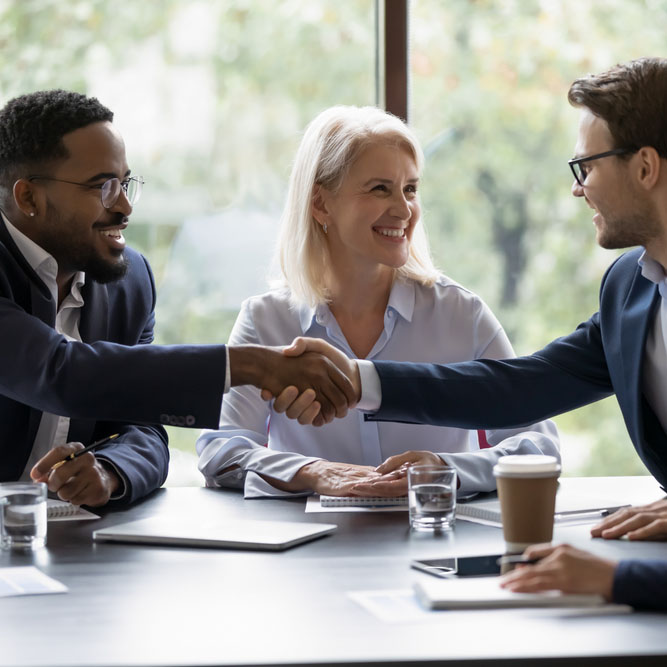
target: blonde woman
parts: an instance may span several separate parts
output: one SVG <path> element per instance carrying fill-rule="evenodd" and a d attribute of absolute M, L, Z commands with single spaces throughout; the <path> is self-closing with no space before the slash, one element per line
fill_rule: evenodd
<path fill-rule="evenodd" d="M 296 156 L 281 224 L 279 251 L 283 286 L 244 302 L 228 343 L 237 344 L 288 345 L 296 336 L 320 337 L 353 358 L 449 363 L 483 357 L 504 359 L 514 353 L 499 322 L 479 297 L 434 269 L 421 217 L 418 189 L 423 160 L 422 150 L 410 129 L 399 119 L 377 108 L 336 106 L 321 113 L 308 126 Z M 333 495 L 354 495 L 354 485 L 380 477 L 374 469 L 389 457 L 410 450 L 418 450 L 423 461 L 446 462 L 458 468 L 461 494 L 495 489 L 492 467 L 499 456 L 507 454 L 542 453 L 560 457 L 555 426 L 548 421 L 520 429 L 490 431 L 480 434 L 452 428 L 365 421 L 357 410 L 320 428 L 304 426 L 273 410 L 254 387 L 237 387 L 224 399 L 219 430 L 204 432 L 198 440 L 199 466 L 208 486 L 243 488 L 247 497 L 316 492 Z"/>

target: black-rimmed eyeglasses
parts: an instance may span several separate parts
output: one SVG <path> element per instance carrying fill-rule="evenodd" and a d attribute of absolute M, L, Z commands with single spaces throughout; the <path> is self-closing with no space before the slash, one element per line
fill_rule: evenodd
<path fill-rule="evenodd" d="M 583 187 L 588 173 L 586 163 L 603 158 L 611 156 L 616 156 L 636 152 L 634 149 L 618 148 L 612 150 L 588 156 L 586 156 L 569 160 L 568 163 L 571 169 L 575 179 L 579 185 Z"/>
<path fill-rule="evenodd" d="M 104 208 L 109 209 L 115 205 L 119 197 L 122 189 L 131 206 L 139 200 L 142 191 L 142 187 L 145 182 L 141 176 L 132 177 L 122 180 L 116 178 L 112 178 L 100 184 L 93 185 L 45 176 L 34 175 L 28 177 L 28 181 L 41 180 L 53 181 L 70 184 L 90 189 L 96 189 L 100 190 L 101 201 Z"/>

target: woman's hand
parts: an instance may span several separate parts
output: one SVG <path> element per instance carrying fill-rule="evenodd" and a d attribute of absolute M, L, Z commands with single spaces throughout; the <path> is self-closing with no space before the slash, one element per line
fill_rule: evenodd
<path fill-rule="evenodd" d="M 278 489 L 293 492 L 311 490 L 321 495 L 344 496 L 361 495 L 354 491 L 354 487 L 360 482 L 366 482 L 380 477 L 379 473 L 375 472 L 372 466 L 367 466 L 318 460 L 303 466 L 290 482 L 283 482 L 263 476 L 263 478 Z"/>
<path fill-rule="evenodd" d="M 408 491 L 407 472 L 408 468 L 414 465 L 444 465 L 443 460 L 435 453 L 428 451 L 408 451 L 401 454 L 390 457 L 375 469 L 380 476 L 373 480 L 357 484 L 354 490 L 356 495 L 387 497 L 397 497 L 407 495 Z"/>

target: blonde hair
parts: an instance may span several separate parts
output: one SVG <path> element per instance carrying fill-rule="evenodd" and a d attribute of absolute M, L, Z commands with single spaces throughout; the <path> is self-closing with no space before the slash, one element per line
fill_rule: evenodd
<path fill-rule="evenodd" d="M 313 307 L 328 300 L 325 268 L 330 262 L 329 250 L 323 231 L 312 215 L 312 200 L 315 187 L 322 186 L 333 192 L 337 191 L 351 166 L 369 144 L 390 143 L 406 149 L 410 152 L 420 174 L 423 166 L 423 153 L 413 132 L 397 117 L 376 107 L 334 106 L 320 113 L 307 127 L 296 155 L 289 182 L 287 197 L 281 220 L 278 249 L 279 260 L 283 278 L 282 284 L 291 290 L 293 302 L 305 303 Z M 414 280 L 428 286 L 433 285 L 439 274 L 432 260 L 424 226 L 420 224 L 415 227 L 406 264 L 395 270 L 395 277 Z"/>

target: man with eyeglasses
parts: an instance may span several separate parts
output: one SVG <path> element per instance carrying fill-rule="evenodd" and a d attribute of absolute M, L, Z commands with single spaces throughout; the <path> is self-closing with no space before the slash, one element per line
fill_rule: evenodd
<path fill-rule="evenodd" d="M 279 350 L 252 346 L 147 346 L 153 340 L 155 285 L 147 260 L 127 246 L 123 234 L 144 180 L 130 174 L 122 138 L 112 123 L 113 113 L 94 98 L 60 90 L 32 93 L 11 100 L 0 112 L 0 481 L 29 480 L 44 481 L 61 499 L 97 507 L 111 500 L 132 502 L 163 484 L 169 464 L 166 434 L 160 423 L 195 428 L 217 427 L 224 390 L 239 384 L 271 385 L 276 392 L 295 383 L 308 395 L 317 395 L 326 420 L 345 413 L 353 397 L 351 382 L 327 359 L 316 354 L 300 365 L 288 362 Z M 102 437 L 119 434 L 100 448 L 58 465 L 65 457 Z"/>
<path fill-rule="evenodd" d="M 605 248 L 641 247 L 622 255 L 608 270 L 601 284 L 599 311 L 573 332 L 529 356 L 504 361 L 482 360 L 448 365 L 351 361 L 320 340 L 299 339 L 286 354 L 297 354 L 307 349 L 327 353 L 355 382 L 360 408 L 369 411 L 368 420 L 400 421 L 466 428 L 511 428 L 533 423 L 615 394 L 637 453 L 663 488 L 667 485 L 667 59 L 643 58 L 573 82 L 567 99 L 581 111 L 575 158 L 569 162 L 574 176 L 572 195 L 583 198 L 592 209 L 598 243 Z M 634 560 L 619 565 L 580 558 L 570 550 L 536 546 L 528 555 L 545 559 L 543 564 L 515 573 L 506 584 L 514 590 L 537 590 L 542 586 L 575 591 L 583 589 L 571 573 L 606 572 L 598 579 L 599 591 L 612 598 L 641 606 L 667 607 L 667 562 L 638 566 Z M 593 528 L 591 534 L 605 538 L 667 539 L 667 499 L 617 512 Z M 354 491 L 369 495 L 405 494 L 404 466 L 420 462 L 421 451 L 390 458 L 377 469 L 387 477 L 358 485 Z M 297 391 L 288 389 L 274 402 L 274 410 L 285 410 L 293 401 Z"/>

